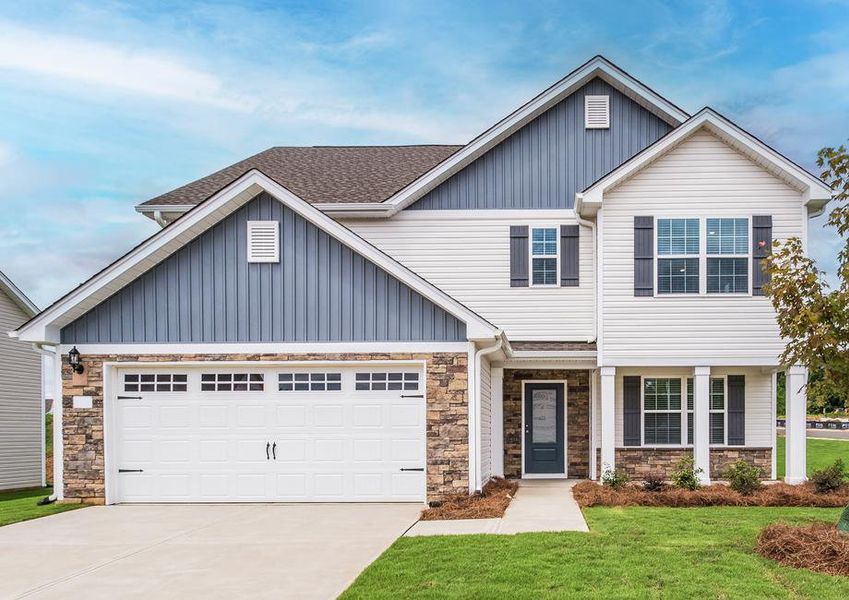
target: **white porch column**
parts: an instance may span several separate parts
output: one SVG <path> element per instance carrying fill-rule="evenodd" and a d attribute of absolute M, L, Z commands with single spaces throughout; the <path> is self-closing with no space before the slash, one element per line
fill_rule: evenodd
<path fill-rule="evenodd" d="M 615 367 L 602 367 L 600 371 L 601 385 L 601 416 L 600 420 L 601 428 L 601 438 L 600 442 L 601 454 L 601 473 L 615 469 L 615 375 L 616 371 Z"/>
<path fill-rule="evenodd" d="M 491 465 L 492 475 L 496 477 L 504 477 L 504 444 L 503 421 L 503 368 L 499 367 L 494 367 L 490 369 L 491 384 Z"/>
<path fill-rule="evenodd" d="M 799 484 L 807 481 L 806 470 L 806 427 L 807 397 L 806 388 L 808 372 L 806 368 L 798 365 L 789 368 L 786 373 L 786 415 L 787 419 L 786 432 L 786 469 L 785 482 L 791 484 Z"/>
<path fill-rule="evenodd" d="M 694 388 L 693 443 L 694 465 L 695 469 L 702 469 L 699 479 L 703 485 L 710 485 L 710 451 L 709 447 L 710 439 L 710 428 L 709 393 L 710 377 L 710 367 L 699 366 L 694 368 Z M 686 432 L 686 422 L 681 429 Z"/>

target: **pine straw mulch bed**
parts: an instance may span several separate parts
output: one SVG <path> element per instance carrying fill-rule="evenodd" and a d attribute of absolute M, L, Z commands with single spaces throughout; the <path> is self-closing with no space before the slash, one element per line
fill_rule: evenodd
<path fill-rule="evenodd" d="M 573 493 L 575 499 L 581 507 L 611 506 L 688 507 L 721 506 L 803 507 L 839 508 L 849 504 L 849 485 L 844 485 L 837 491 L 827 494 L 816 493 L 812 484 L 806 484 L 797 486 L 780 483 L 766 485 L 749 496 L 744 496 L 725 485 L 716 484 L 691 491 L 669 486 L 660 491 L 651 492 L 633 484 L 617 490 L 592 482 L 582 482 L 574 486 Z"/>
<path fill-rule="evenodd" d="M 470 496 L 466 494 L 458 495 L 443 502 L 439 505 L 425 509 L 422 513 L 420 520 L 446 520 L 501 518 L 515 495 L 518 486 L 516 482 L 503 479 L 496 479 L 488 483 L 480 494 Z"/>
<path fill-rule="evenodd" d="M 849 576 L 849 535 L 841 534 L 833 524 L 820 522 L 803 527 L 795 527 L 780 523 L 771 525 L 762 530 L 759 536 L 756 550 L 761 555 L 783 565 L 798 568 L 803 568 L 831 575 Z"/>

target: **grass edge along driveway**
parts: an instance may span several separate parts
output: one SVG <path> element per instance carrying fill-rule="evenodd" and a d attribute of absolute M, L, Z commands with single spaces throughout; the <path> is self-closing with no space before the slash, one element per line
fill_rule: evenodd
<path fill-rule="evenodd" d="M 467 597 L 483 598 L 614 598 L 849 598 L 849 578 L 829 576 L 781 566 L 753 553 L 757 534 L 766 524 L 779 521 L 800 524 L 821 520 L 836 522 L 841 509 L 716 507 L 683 509 L 633 507 L 629 508 L 591 508 L 584 511 L 591 533 L 546 533 L 509 536 L 453 536 L 401 538 L 361 574 L 342 599 L 418 597 L 423 598 Z"/>
<path fill-rule="evenodd" d="M 0 492 L 0 527 L 11 524 L 80 508 L 86 505 L 80 504 L 59 504 L 55 503 L 39 507 L 36 502 L 52 493 L 52 488 L 47 487 L 8 492 Z"/>

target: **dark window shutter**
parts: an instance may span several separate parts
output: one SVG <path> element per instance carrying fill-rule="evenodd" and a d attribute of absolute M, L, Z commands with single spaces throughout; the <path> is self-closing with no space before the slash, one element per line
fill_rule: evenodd
<path fill-rule="evenodd" d="M 511 287 L 529 287 L 529 253 L 528 226 L 510 226 L 510 283 Z"/>
<path fill-rule="evenodd" d="M 728 407 L 728 434 L 727 443 L 730 445 L 745 445 L 745 376 L 741 375 L 730 375 L 727 377 Z"/>
<path fill-rule="evenodd" d="M 634 296 L 652 296 L 654 292 L 654 217 L 634 216 Z"/>
<path fill-rule="evenodd" d="M 769 281 L 769 277 L 763 270 L 764 259 L 771 254 L 772 244 L 772 216 L 752 216 L 752 231 L 753 255 L 752 268 L 752 292 L 754 296 L 764 296 L 763 285 Z"/>
<path fill-rule="evenodd" d="M 640 376 L 623 376 L 623 425 L 624 433 L 623 437 L 625 446 L 640 446 L 641 442 L 641 386 L 642 384 Z"/>
<path fill-rule="evenodd" d="M 575 287 L 579 285 L 579 225 L 561 225 L 560 230 L 560 285 L 564 287 Z"/>

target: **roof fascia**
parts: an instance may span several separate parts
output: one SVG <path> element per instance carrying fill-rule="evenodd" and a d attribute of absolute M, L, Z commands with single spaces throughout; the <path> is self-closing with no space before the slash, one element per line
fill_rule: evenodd
<path fill-rule="evenodd" d="M 32 317 L 39 312 L 39 308 L 0 270 L 0 289 L 18 306 L 26 313 L 28 317 Z"/>
<path fill-rule="evenodd" d="M 576 194 L 576 212 L 582 216 L 594 216 L 602 205 L 604 195 L 668 152 L 703 127 L 749 157 L 774 174 L 803 193 L 805 205 L 821 206 L 831 198 L 832 190 L 827 184 L 730 121 L 709 108 L 704 108 L 685 123 L 592 184 L 584 191 Z"/>
<path fill-rule="evenodd" d="M 264 191 L 270 194 L 312 223 L 347 245 L 444 309 L 466 323 L 468 338 L 492 339 L 500 330 L 466 307 L 405 267 L 350 230 L 307 203 L 257 170 L 252 170 L 149 238 L 138 246 L 52 305 L 10 335 L 26 341 L 55 343 L 59 341 L 59 329 L 99 303 L 206 230 Z"/>

